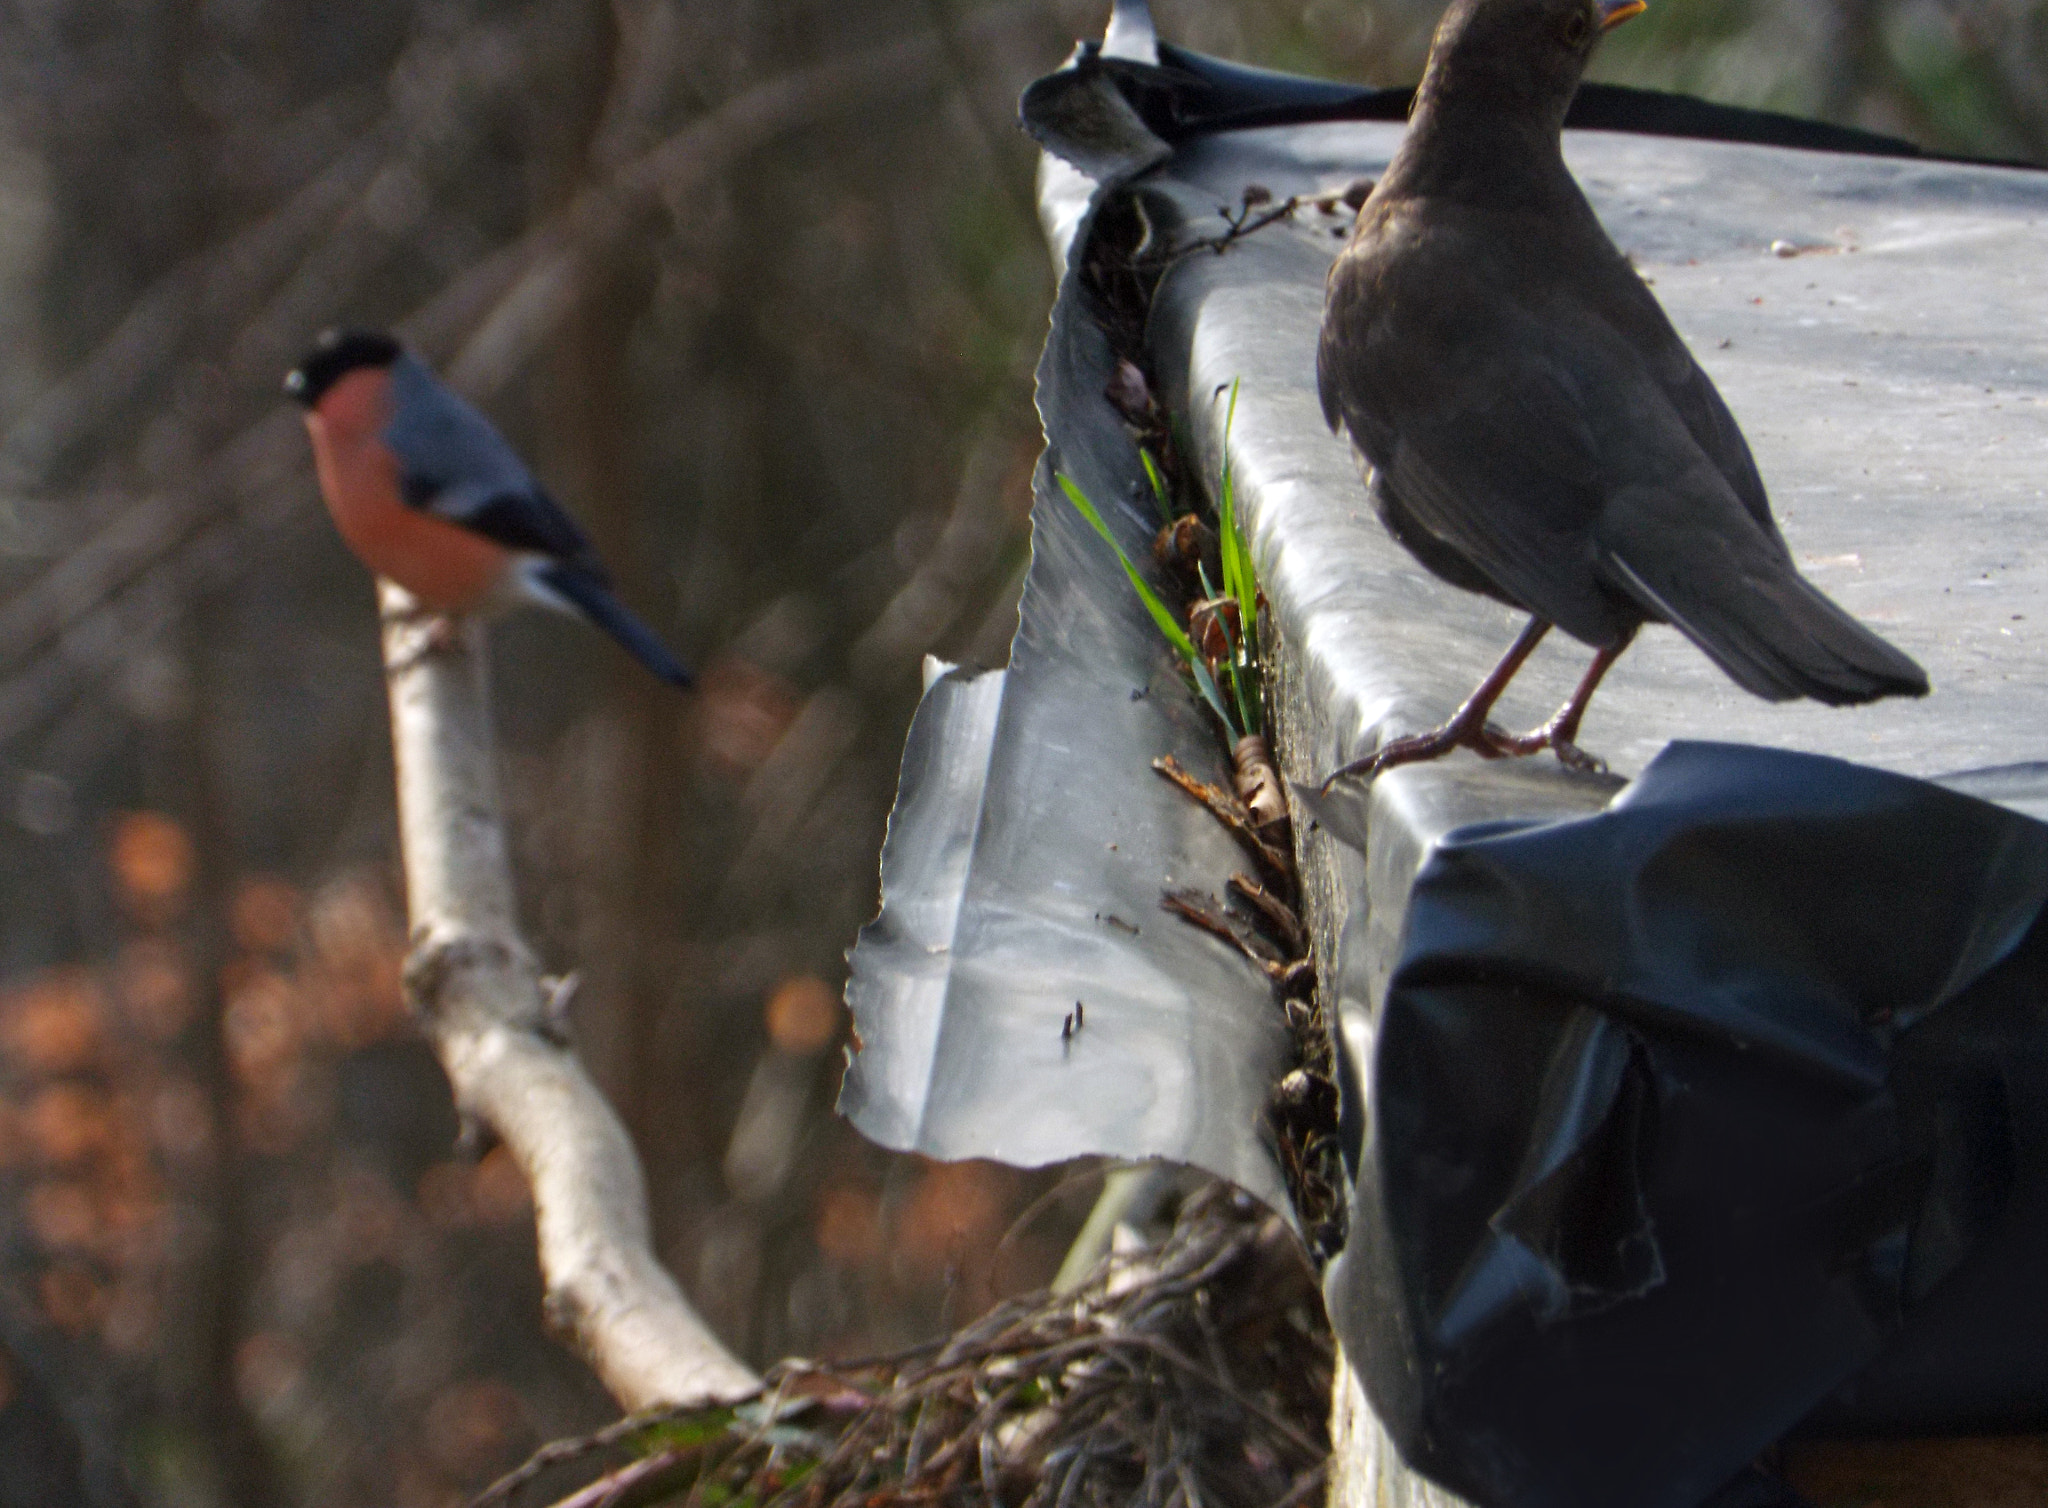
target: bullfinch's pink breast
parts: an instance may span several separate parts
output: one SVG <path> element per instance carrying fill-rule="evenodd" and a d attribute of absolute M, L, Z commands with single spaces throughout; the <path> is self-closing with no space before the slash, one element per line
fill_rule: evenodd
<path fill-rule="evenodd" d="M 324 499 L 340 533 L 354 552 L 373 572 L 399 584 L 434 610 L 459 612 L 474 609 L 492 594 L 512 562 L 511 552 L 488 539 L 408 505 L 401 494 L 399 461 L 380 438 L 390 419 L 389 373 L 379 368 L 361 368 L 338 379 L 305 415 Z"/>

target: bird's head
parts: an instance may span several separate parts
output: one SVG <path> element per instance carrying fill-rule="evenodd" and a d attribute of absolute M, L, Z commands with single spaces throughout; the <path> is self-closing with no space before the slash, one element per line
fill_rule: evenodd
<path fill-rule="evenodd" d="M 1453 0 L 1435 32 L 1420 97 L 1450 97 L 1484 107 L 1552 118 L 1559 126 L 1589 57 L 1603 34 L 1647 8 L 1645 0 Z"/>
<path fill-rule="evenodd" d="M 283 386 L 286 394 L 308 410 L 313 409 L 325 393 L 350 372 L 365 368 L 388 369 L 402 353 L 401 345 L 389 335 L 374 331 L 331 329 L 321 334 L 306 357 L 286 376 Z"/>

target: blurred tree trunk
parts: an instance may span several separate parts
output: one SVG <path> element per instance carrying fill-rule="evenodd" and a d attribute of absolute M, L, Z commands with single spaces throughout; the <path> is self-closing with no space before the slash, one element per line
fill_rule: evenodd
<path fill-rule="evenodd" d="M 265 1255 L 258 1221 L 253 1216 L 253 1162 L 243 1141 L 222 968 L 229 957 L 227 933 L 240 862 L 231 793 L 220 789 L 219 760 L 225 737 L 218 718 L 232 703 L 218 677 L 217 656 L 231 617 L 218 597 L 195 604 L 183 627 L 183 657 L 191 683 L 186 715 L 166 726 L 164 809 L 178 817 L 192 838 L 194 866 L 189 915 L 183 927 L 199 1002 L 198 1025 L 185 1050 L 212 1112 L 211 1152 L 188 1195 L 200 1219 L 173 1248 L 177 1291 L 168 1313 L 182 1332 L 166 1347 L 165 1402 L 187 1451 L 205 1462 L 204 1472 L 222 1504 L 237 1508 L 269 1508 L 284 1501 L 266 1440 L 244 1405 L 237 1377 L 237 1351 L 244 1336 L 245 1302 L 263 1268 Z"/>

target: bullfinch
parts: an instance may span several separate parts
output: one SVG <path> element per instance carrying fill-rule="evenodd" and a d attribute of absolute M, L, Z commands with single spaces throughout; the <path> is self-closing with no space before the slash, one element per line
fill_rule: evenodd
<path fill-rule="evenodd" d="M 530 603 L 581 616 L 609 634 L 661 679 L 683 688 L 692 678 L 652 631 L 618 601 L 588 539 L 481 413 L 439 381 L 424 364 L 386 333 L 333 329 L 285 379 L 285 392 L 302 406 L 325 502 L 344 540 L 371 571 L 400 585 L 432 611 L 465 614 Z"/>

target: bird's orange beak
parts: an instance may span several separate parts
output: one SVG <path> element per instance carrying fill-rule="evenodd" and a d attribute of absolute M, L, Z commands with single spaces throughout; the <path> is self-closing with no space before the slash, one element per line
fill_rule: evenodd
<path fill-rule="evenodd" d="M 1631 18 L 1644 12 L 1647 8 L 1646 0 L 1601 0 L 1599 7 L 1599 21 L 1602 32 L 1609 31 Z"/>

